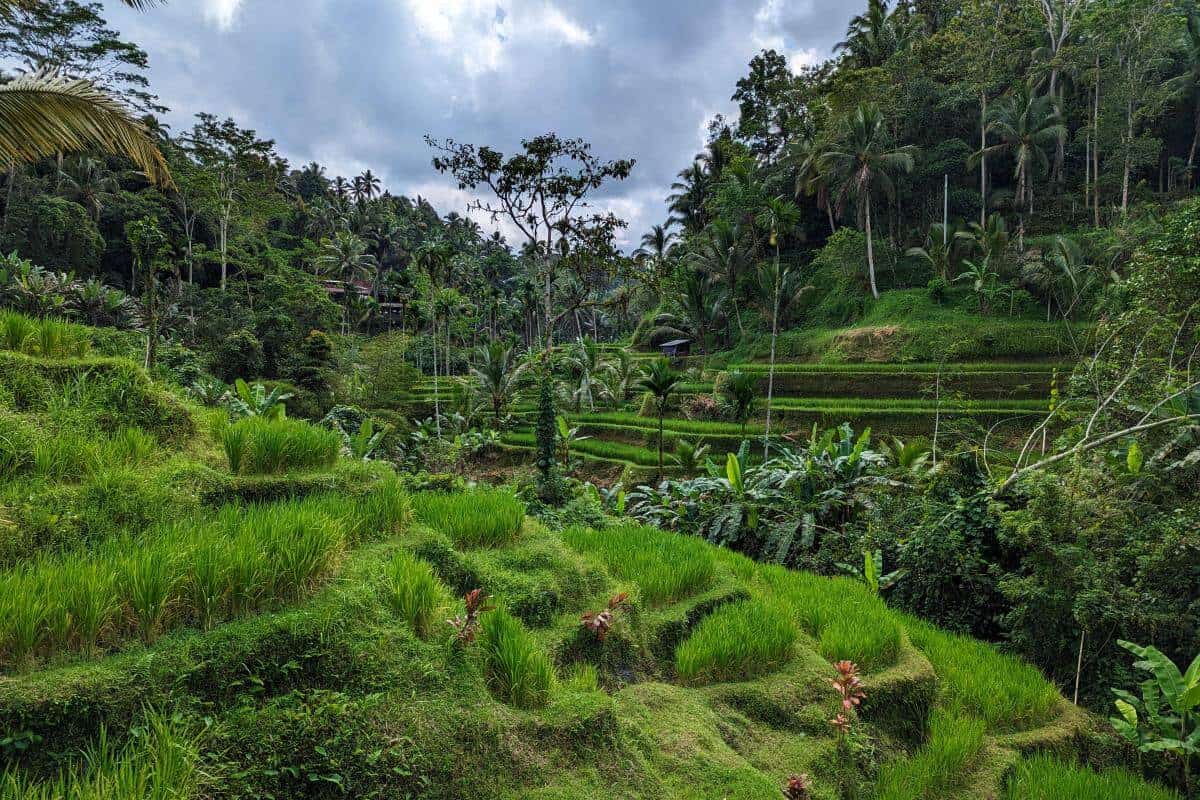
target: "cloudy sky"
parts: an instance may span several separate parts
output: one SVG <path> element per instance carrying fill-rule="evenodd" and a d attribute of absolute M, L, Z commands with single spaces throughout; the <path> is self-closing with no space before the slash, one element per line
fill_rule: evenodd
<path fill-rule="evenodd" d="M 131 12 L 114 0 L 104 0 L 110 23 L 149 51 L 152 87 L 172 110 L 167 121 L 180 131 L 199 110 L 230 117 L 276 141 L 280 151 L 295 164 L 318 160 L 333 174 L 354 175 L 369 166 L 393 193 L 427 196 L 443 213 L 465 210 L 467 198 L 432 169 L 423 133 L 511 149 L 524 137 L 549 131 L 589 139 L 602 157 L 634 157 L 639 161 L 630 179 L 606 191 L 598 202 L 629 221 L 628 242 L 666 215 L 664 199 L 673 177 L 702 145 L 705 122 L 717 113 L 736 113 L 728 98 L 752 55 L 766 46 L 785 52 L 794 66 L 824 59 L 861 3 L 856 0 L 176 0 L 146 13 Z"/>

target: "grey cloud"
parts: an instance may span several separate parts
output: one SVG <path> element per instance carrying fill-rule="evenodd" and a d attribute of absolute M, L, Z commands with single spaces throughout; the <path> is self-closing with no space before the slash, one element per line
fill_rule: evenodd
<path fill-rule="evenodd" d="M 370 166 L 395 193 L 446 182 L 432 171 L 423 133 L 513 148 L 520 138 L 549 130 L 589 139 L 602 157 L 637 157 L 634 175 L 599 198 L 630 216 L 629 240 L 666 216 L 664 199 L 674 175 L 698 148 L 698 132 L 707 114 L 736 112 L 728 97 L 764 39 L 780 40 L 790 53 L 810 49 L 825 56 L 859 6 L 831 0 L 707 0 L 659 2 L 556 0 L 243 0 L 225 29 L 207 10 L 238 6 L 234 0 L 183 0 L 140 14 L 105 0 L 109 20 L 150 52 L 152 85 L 172 110 L 168 120 L 178 131 L 200 110 L 230 116 L 278 141 L 279 150 L 295 163 L 317 160 L 346 175 Z"/>

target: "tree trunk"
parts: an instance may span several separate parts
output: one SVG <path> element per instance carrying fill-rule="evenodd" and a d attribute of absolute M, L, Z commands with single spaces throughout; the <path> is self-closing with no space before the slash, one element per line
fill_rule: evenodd
<path fill-rule="evenodd" d="M 781 276 L 779 269 L 779 248 L 777 244 L 776 255 L 775 288 L 773 302 L 772 325 L 768 380 L 768 387 L 766 407 L 766 422 L 764 440 L 764 462 L 769 456 L 771 421 L 771 407 L 773 396 L 773 379 L 776 353 L 777 329 Z"/>
<path fill-rule="evenodd" d="M 987 97 L 986 92 L 981 92 L 981 113 L 980 128 L 981 132 L 980 181 L 981 200 L 980 221 L 980 226 L 986 226 L 987 206 L 987 159 L 986 155 L 987 139 L 986 123 L 987 111 Z"/>
<path fill-rule="evenodd" d="M 1198 145 L 1200 142 L 1200 92 L 1198 92 L 1194 99 L 1195 108 L 1194 111 L 1194 133 L 1192 142 L 1189 151 L 1187 163 L 1187 188 L 1190 189 L 1193 183 L 1192 179 L 1193 171 Z"/>
<path fill-rule="evenodd" d="M 659 403 L 659 424 L 658 447 L 658 475 L 656 483 L 663 481 L 664 461 L 663 448 L 664 426 L 664 410 L 665 398 Z"/>
<path fill-rule="evenodd" d="M 443 438 L 441 434 L 440 415 L 440 396 L 438 380 L 438 368 L 437 353 L 438 349 L 437 336 L 437 326 L 436 313 L 433 306 L 433 302 L 431 300 L 431 317 L 432 333 L 430 340 L 432 345 L 433 359 L 433 367 L 434 389 L 435 394 L 434 403 L 434 414 L 436 434 L 439 441 Z"/>
<path fill-rule="evenodd" d="M 1099 55 L 1096 60 L 1096 83 L 1094 95 L 1093 122 L 1093 128 L 1095 132 L 1095 143 L 1092 154 L 1093 158 L 1093 178 L 1094 182 L 1092 195 L 1094 214 L 1094 227 L 1100 227 L 1099 174 L 1099 116 L 1100 94 L 1100 66 Z"/>
<path fill-rule="evenodd" d="M 869 199 L 866 205 L 865 229 L 867 240 L 868 269 L 870 286 L 872 294 L 875 299 L 879 298 L 879 294 L 876 283 L 876 277 L 874 261 L 871 208 Z"/>

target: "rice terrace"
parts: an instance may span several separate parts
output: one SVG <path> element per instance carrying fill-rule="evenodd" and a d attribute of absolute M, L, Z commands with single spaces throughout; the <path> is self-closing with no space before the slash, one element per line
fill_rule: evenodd
<path fill-rule="evenodd" d="M 304 798 L 806 800 L 1193 800 L 1200 795 L 1200 9 L 1188 0 L 706 0 L 700 2 L 200 0 L 0 0 L 0 800 L 220 800 Z"/>

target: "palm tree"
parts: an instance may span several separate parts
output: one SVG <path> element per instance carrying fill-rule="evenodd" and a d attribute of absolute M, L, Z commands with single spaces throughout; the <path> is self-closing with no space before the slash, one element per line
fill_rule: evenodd
<path fill-rule="evenodd" d="M 906 255 L 926 262 L 937 276 L 947 281 L 952 280 L 962 259 L 964 247 L 972 240 L 971 234 L 959 229 L 956 224 L 937 223 L 931 225 L 923 247 L 912 247 L 907 250 Z"/>
<path fill-rule="evenodd" d="M 104 199 L 119 190 L 119 182 L 103 161 L 91 157 L 81 156 L 72 169 L 60 173 L 67 194 L 89 210 L 94 221 L 99 222 Z"/>
<path fill-rule="evenodd" d="M 499 426 L 504 408 L 510 403 L 527 363 L 515 364 L 514 350 L 500 341 L 494 340 L 487 345 L 477 349 L 475 361 L 471 368 L 471 373 L 476 380 L 478 390 L 489 398 L 492 407 L 494 422 Z"/>
<path fill-rule="evenodd" d="M 656 291 L 665 275 L 665 265 L 675 245 L 676 236 L 669 229 L 673 221 L 669 219 L 666 225 L 653 225 L 651 231 L 643 235 L 640 246 L 633 255 L 649 260 L 653 266 L 654 282 Z"/>
<path fill-rule="evenodd" d="M 847 30 L 846 39 L 836 44 L 834 48 L 835 52 L 845 52 L 858 68 L 868 68 L 881 66 L 892 55 L 904 47 L 907 41 L 909 29 L 908 19 L 900 17 L 898 13 L 889 14 L 886 0 L 869 0 L 866 12 L 855 16 L 851 21 Z M 905 5 L 901 3 L 896 12 Z"/>
<path fill-rule="evenodd" d="M 0 84 L 0 162 L 33 162 L 65 152 L 81 152 L 93 147 L 130 158 L 152 184 L 164 188 L 174 186 L 166 161 L 147 128 L 134 118 L 130 110 L 89 81 L 60 75 L 54 69 L 44 68 Z M 0 0 L 0 14 L 13 6 L 13 0 Z M 131 5 L 137 0 L 126 0 Z"/>
<path fill-rule="evenodd" d="M 1010 242 L 1010 235 L 1004 218 L 999 212 L 989 215 L 984 225 L 974 222 L 970 223 L 964 235 L 967 242 L 982 256 L 989 259 L 993 263 L 1000 263 L 1006 256 Z"/>
<path fill-rule="evenodd" d="M 771 338 L 766 407 L 766 426 L 764 440 L 764 460 L 769 456 L 769 444 L 771 417 L 771 403 L 773 396 L 773 383 L 779 312 L 784 283 L 792 281 L 790 268 L 781 268 L 780 259 L 781 240 L 794 230 L 800 219 L 800 211 L 794 204 L 780 197 L 768 199 L 756 217 L 756 223 L 769 231 L 769 243 L 775 250 L 774 262 L 766 262 L 760 266 L 760 285 L 771 294 Z"/>
<path fill-rule="evenodd" d="M 745 242 L 746 237 L 740 224 L 724 219 L 716 219 L 707 227 L 703 236 L 699 238 L 696 249 L 689 260 L 696 269 L 723 283 L 725 287 L 723 299 L 731 304 L 739 332 L 745 334 L 738 303 L 738 289 L 741 277 L 750 268 L 753 255 L 750 248 Z"/>
<path fill-rule="evenodd" d="M 847 199 L 853 197 L 856 202 L 858 220 L 864 225 L 867 246 L 869 281 L 873 297 L 879 297 L 875 274 L 872 222 L 872 203 L 875 195 L 881 193 L 890 199 L 896 192 L 891 175 L 900 172 L 908 173 L 913 169 L 915 148 L 908 146 L 890 150 L 884 129 L 885 119 L 878 107 L 872 104 L 864 104 L 857 107 L 851 119 L 848 133 L 844 141 L 832 147 L 822 158 L 822 166 L 839 182 L 838 207 L 843 207 Z"/>
<path fill-rule="evenodd" d="M 803 195 L 815 196 L 817 207 L 826 213 L 831 232 L 836 232 L 837 228 L 830 196 L 830 188 L 828 176 L 821 169 L 822 160 L 829 147 L 825 142 L 812 137 L 801 137 L 790 143 L 785 151 L 784 163 L 794 171 L 794 198 L 798 200 Z"/>
<path fill-rule="evenodd" d="M 758 378 L 751 373 L 735 370 L 728 373 L 726 382 L 723 388 L 734 408 L 734 418 L 740 425 L 744 436 L 746 423 L 752 414 L 754 405 L 758 395 Z"/>
<path fill-rule="evenodd" d="M 649 393 L 655 398 L 659 424 L 658 439 L 658 474 L 657 481 L 661 481 L 663 476 L 664 450 L 663 446 L 665 413 L 668 401 L 681 382 L 681 376 L 674 371 L 666 359 L 657 359 L 651 363 L 649 367 L 637 383 L 637 387 Z"/>
<path fill-rule="evenodd" d="M 712 280 L 700 272 L 692 271 L 685 277 L 684 291 L 679 303 L 685 319 L 692 331 L 703 355 L 705 352 L 707 336 L 720 316 L 721 300 L 713 289 Z"/>
<path fill-rule="evenodd" d="M 321 255 L 316 258 L 321 272 L 334 275 L 348 283 L 356 279 L 366 280 L 372 276 L 376 263 L 376 258 L 367 252 L 367 242 L 355 234 L 345 231 L 338 231 L 332 240 L 326 241 Z"/>
<path fill-rule="evenodd" d="M 564 365 L 578 376 L 578 386 L 573 394 L 577 408 L 582 405 L 582 401 L 586 399 L 590 410 L 595 411 L 595 389 L 599 376 L 608 367 L 602 357 L 602 352 L 599 345 L 593 338 L 586 336 L 577 342 L 576 346 L 569 350 L 564 360 Z"/>
<path fill-rule="evenodd" d="M 345 178 L 337 175 L 331 185 L 332 191 L 336 198 L 343 201 L 349 196 L 351 189 L 351 185 L 347 182 Z"/>
<path fill-rule="evenodd" d="M 675 220 L 681 224 L 685 231 L 698 231 L 703 229 L 707 218 L 705 207 L 711 181 L 701 161 L 697 159 L 690 167 L 678 173 L 678 180 L 671 184 L 672 193 L 667 198 L 669 208 Z"/>
<path fill-rule="evenodd" d="M 381 184 L 380 180 L 370 169 L 366 169 L 363 173 L 355 178 L 355 182 L 361 193 L 362 199 L 369 200 L 373 199 L 381 190 Z"/>
<path fill-rule="evenodd" d="M 1054 99 L 1051 95 L 1035 96 L 1027 85 L 1022 85 L 991 110 L 986 132 L 999 137 L 1001 141 L 980 151 L 975 157 L 997 154 L 1009 154 L 1015 163 L 1014 176 L 1017 182 L 1016 201 L 1019 208 L 1027 202 L 1028 212 L 1033 213 L 1033 173 L 1035 169 L 1044 171 L 1050 165 L 1046 149 L 1055 145 L 1068 132 L 1054 106 Z"/>

